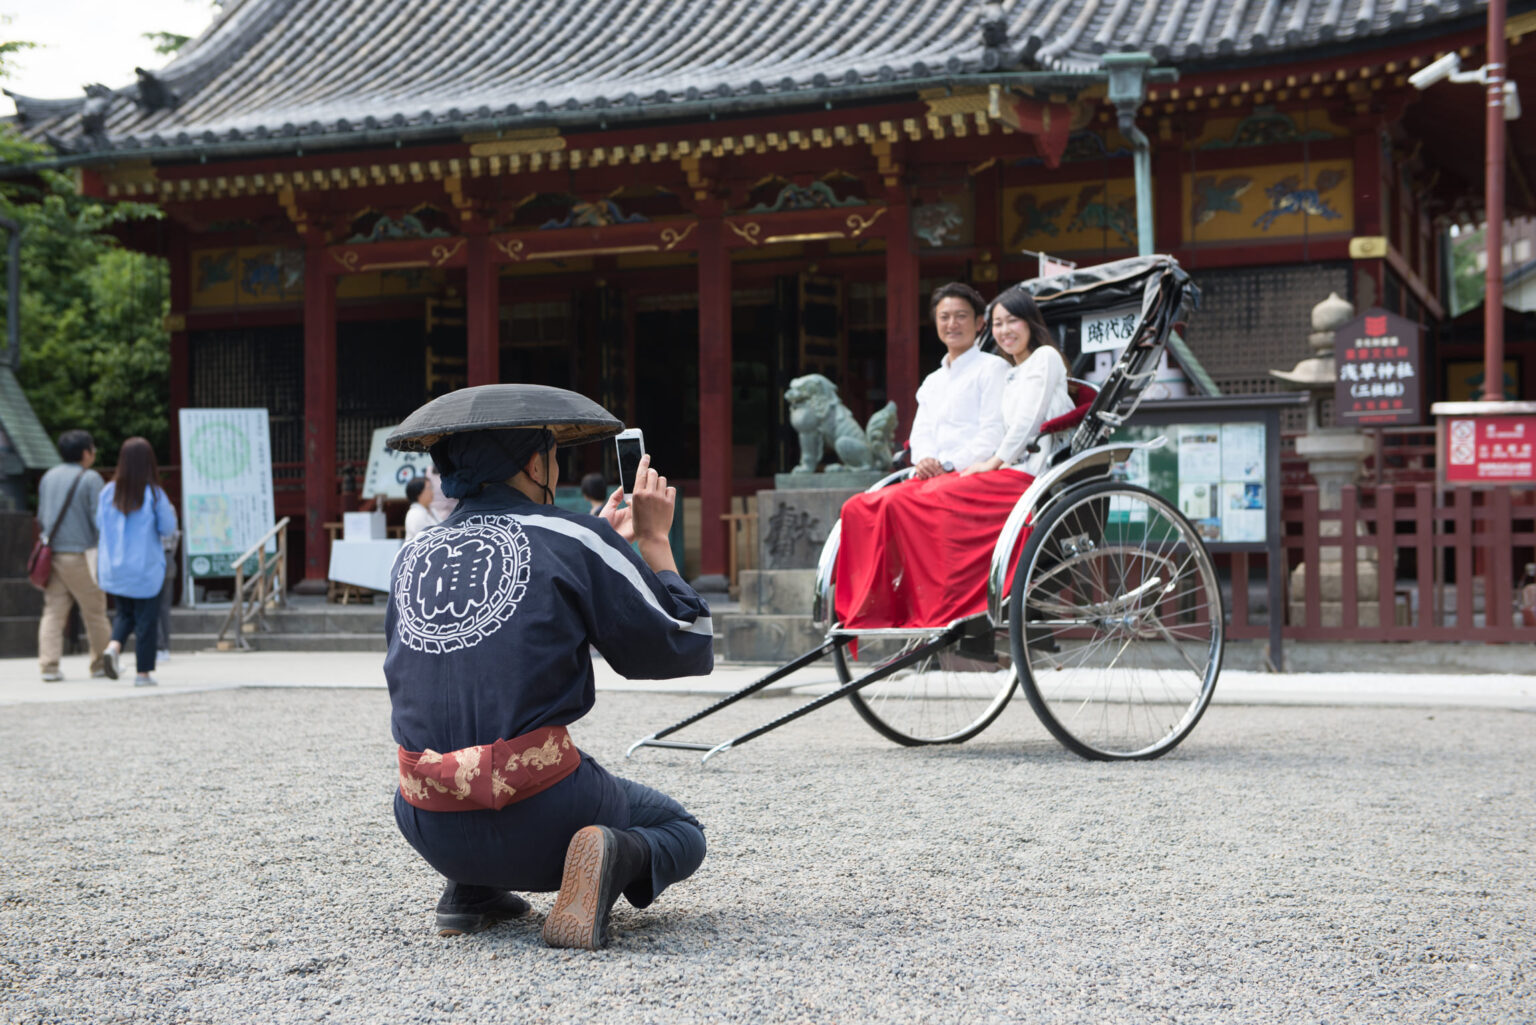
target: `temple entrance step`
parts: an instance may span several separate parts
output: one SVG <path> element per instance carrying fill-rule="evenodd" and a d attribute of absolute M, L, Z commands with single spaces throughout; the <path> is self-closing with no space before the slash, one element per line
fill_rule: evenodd
<path fill-rule="evenodd" d="M 279 651 L 385 651 L 387 647 L 384 630 L 385 605 L 381 599 L 369 604 L 342 605 L 325 601 L 324 597 L 292 595 L 287 608 L 269 610 L 266 619 L 267 629 L 245 633 L 246 641 L 256 650 Z M 231 607 L 226 603 L 173 608 L 171 621 L 172 651 L 217 649 L 219 634 Z M 232 630 L 225 639 L 235 638 Z"/>

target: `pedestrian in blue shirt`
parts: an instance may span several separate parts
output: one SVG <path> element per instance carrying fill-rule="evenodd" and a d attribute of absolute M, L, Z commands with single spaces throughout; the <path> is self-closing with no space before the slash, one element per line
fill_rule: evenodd
<path fill-rule="evenodd" d="M 113 480 L 102 491 L 97 505 L 98 547 L 98 576 L 101 589 L 115 599 L 116 613 L 111 638 L 104 653 L 103 665 L 109 678 L 118 679 L 122 647 L 131 633 L 136 637 L 136 686 L 154 686 L 158 614 L 167 561 L 162 538 L 174 536 L 178 525 L 174 509 L 160 483 L 158 466 L 151 444 L 142 437 L 132 437 L 122 444 Z"/>
<path fill-rule="evenodd" d="M 704 827 L 672 797 L 612 774 L 575 744 L 567 728 L 589 713 L 595 703 L 592 648 L 624 677 L 655 679 L 707 674 L 712 668 L 713 635 L 708 606 L 678 574 L 668 539 L 676 492 L 644 461 L 627 509 L 619 510 L 617 493 L 598 515 L 571 512 L 552 504 L 558 475 L 555 447 L 612 437 L 624 426 L 594 402 L 562 389 L 528 385 L 489 385 L 455 391 L 414 412 L 388 440 L 393 449 L 430 451 L 447 494 L 460 500 L 451 518 L 404 545 L 395 561 L 386 624 L 389 652 L 384 664 L 400 767 L 394 817 L 404 837 L 447 882 L 436 911 L 439 935 L 471 932 L 530 910 L 515 892 L 558 892 L 542 930 L 551 946 L 595 949 L 607 944 L 610 908 L 620 896 L 639 909 L 697 870 L 705 855 Z"/>

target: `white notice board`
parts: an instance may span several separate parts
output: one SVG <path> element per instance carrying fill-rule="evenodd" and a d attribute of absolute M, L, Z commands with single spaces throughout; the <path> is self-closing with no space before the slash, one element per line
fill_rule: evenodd
<path fill-rule="evenodd" d="M 373 431 L 361 497 L 367 500 L 381 493 L 390 498 L 405 499 L 405 486 L 413 477 L 424 476 L 431 465 L 430 453 L 411 451 L 398 451 L 387 447 L 386 439 L 397 428 L 385 427 Z"/>
<path fill-rule="evenodd" d="M 233 560 L 251 547 L 274 525 L 275 515 L 269 422 L 267 409 L 183 409 L 179 411 L 184 539 L 187 569 L 191 577 L 233 576 Z M 269 541 L 267 551 L 275 551 L 275 541 Z"/>

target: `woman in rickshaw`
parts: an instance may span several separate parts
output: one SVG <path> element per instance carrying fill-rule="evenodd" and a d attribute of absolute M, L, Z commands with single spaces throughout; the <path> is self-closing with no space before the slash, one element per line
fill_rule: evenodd
<path fill-rule="evenodd" d="M 1038 442 L 1042 425 L 1075 409 L 1067 385 L 1067 365 L 1029 292 L 1013 287 L 990 304 L 991 331 L 1002 355 L 1012 363 L 1000 402 L 1005 434 L 993 455 L 962 470 L 855 496 L 843 506 L 835 576 L 837 617 L 844 626 L 862 628 L 939 626 L 986 611 L 987 575 L 993 546 L 1011 510 L 1035 476 L 1047 466 L 1055 447 Z"/>

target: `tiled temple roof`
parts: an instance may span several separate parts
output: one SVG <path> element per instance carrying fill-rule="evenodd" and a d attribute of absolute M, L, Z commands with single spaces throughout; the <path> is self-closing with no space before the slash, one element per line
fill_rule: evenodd
<path fill-rule="evenodd" d="M 1080 71 L 1096 68 L 1103 53 L 1141 49 L 1174 66 L 1288 59 L 1303 51 L 1357 45 L 1399 31 L 1472 27 L 1481 19 L 1487 0 L 894 0 L 274 0 L 230 0 L 212 26 L 160 71 L 140 74 L 139 83 L 63 101 L 14 96 L 22 129 L 65 153 L 113 158 L 171 150 L 232 151 L 291 149 L 297 140 L 334 145 L 376 142 L 387 136 L 418 139 L 482 127 L 699 116 L 764 107 L 895 96 L 946 80 L 1023 70 Z"/>

